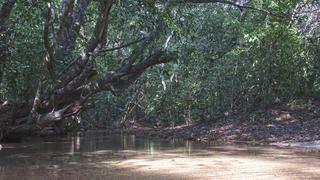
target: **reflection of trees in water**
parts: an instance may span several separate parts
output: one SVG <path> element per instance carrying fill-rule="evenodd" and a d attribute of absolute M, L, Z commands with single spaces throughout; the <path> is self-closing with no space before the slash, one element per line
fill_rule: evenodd
<path fill-rule="evenodd" d="M 72 141 L 71 139 L 70 148 L 70 154 L 73 155 L 74 155 L 74 152 L 76 152 L 80 150 L 81 141 L 79 133 L 77 133 L 77 135 L 73 137 L 71 137 Z"/>
<path fill-rule="evenodd" d="M 50 143 L 46 146 L 41 147 L 41 149 L 50 152 L 54 151 L 61 152 L 68 152 L 68 154 L 73 155 L 80 153 L 103 151 L 105 150 L 112 151 L 116 153 L 123 153 L 127 150 L 137 153 L 145 153 L 152 156 L 160 154 L 163 151 L 169 150 L 181 149 L 183 154 L 188 156 L 192 153 L 193 147 L 193 143 L 190 141 L 183 141 L 178 139 L 164 140 L 140 139 L 133 135 L 111 135 L 101 132 L 89 132 L 82 134 L 78 133 L 65 139 L 65 146 L 58 143 Z"/>

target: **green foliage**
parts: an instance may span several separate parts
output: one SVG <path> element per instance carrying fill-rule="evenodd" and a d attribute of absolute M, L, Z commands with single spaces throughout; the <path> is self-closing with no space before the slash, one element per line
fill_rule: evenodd
<path fill-rule="evenodd" d="M 114 48 L 147 36 L 154 29 L 158 26 L 160 20 L 165 23 L 165 30 L 148 51 L 154 51 L 160 44 L 164 44 L 169 38 L 167 50 L 177 52 L 177 58 L 170 63 L 163 65 L 158 65 L 146 71 L 136 84 L 126 91 L 116 95 L 106 92 L 98 94 L 89 100 L 96 106 L 82 114 L 87 119 L 102 119 L 110 122 L 121 119 L 128 114 L 129 103 L 137 103 L 134 107 L 137 111 L 130 111 L 129 114 L 140 113 L 147 119 L 151 121 L 160 120 L 169 124 L 174 123 L 197 121 L 208 121 L 233 111 L 248 110 L 284 101 L 288 102 L 307 95 L 319 93 L 320 87 L 317 49 L 319 44 L 307 41 L 306 35 L 301 33 L 300 22 L 292 19 L 292 14 L 300 1 L 270 1 L 258 0 L 250 1 L 249 6 L 264 10 L 240 9 L 226 5 L 212 3 L 208 4 L 178 4 L 165 9 L 158 1 L 127 0 L 116 2 L 111 11 L 106 48 Z M 9 61 L 0 92 L 0 100 L 13 99 L 30 100 L 35 94 L 35 85 L 37 81 L 45 71 L 43 66 L 44 50 L 42 37 L 45 9 L 45 3 L 41 1 L 19 1 L 10 19 L 15 22 L 14 31 L 10 43 L 12 54 Z M 94 1 L 88 8 L 84 26 L 81 30 L 82 38 L 78 38 L 74 52 L 58 55 L 56 65 L 57 73 L 61 72 L 84 48 L 85 41 L 92 35 L 99 6 L 98 1 Z M 111 52 L 106 52 L 96 57 L 95 68 L 100 75 L 117 67 L 124 58 L 128 57 L 137 44 Z M 55 12 L 53 26 L 50 30 L 54 32 L 58 26 L 60 1 L 53 0 Z M 309 87 L 311 77 L 314 79 Z"/>

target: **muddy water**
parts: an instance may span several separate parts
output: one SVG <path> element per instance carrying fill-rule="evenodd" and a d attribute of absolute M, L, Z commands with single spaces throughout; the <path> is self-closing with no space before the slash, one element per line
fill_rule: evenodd
<path fill-rule="evenodd" d="M 227 146 L 206 146 L 185 141 L 160 141 L 144 139 L 138 139 L 133 136 L 108 135 L 102 132 L 88 132 L 84 134 L 77 134 L 73 136 L 58 138 L 31 140 L 17 144 L 4 144 L 3 148 L 0 152 L 0 180 L 13 179 L 23 179 L 32 180 L 43 179 L 47 180 L 52 179 L 99 179 L 273 179 L 320 179 L 320 154 L 317 150 L 299 149 L 284 149 L 269 147 Z"/>

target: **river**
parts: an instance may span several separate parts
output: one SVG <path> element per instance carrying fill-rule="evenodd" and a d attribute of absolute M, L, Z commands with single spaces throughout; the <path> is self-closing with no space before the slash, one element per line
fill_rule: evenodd
<path fill-rule="evenodd" d="M 30 139 L 20 143 L 3 144 L 3 148 L 0 151 L 0 180 L 20 179 L 33 180 L 65 179 L 69 180 L 76 179 L 176 179 L 282 179 L 286 179 L 290 180 L 299 179 L 320 179 L 320 155 L 319 151 L 314 149 L 280 148 L 269 146 L 223 146 L 205 145 L 187 141 L 172 140 L 168 141 L 160 140 L 139 139 L 132 135 L 113 135 L 103 132 L 92 132 L 80 133 L 70 136 L 55 138 Z"/>

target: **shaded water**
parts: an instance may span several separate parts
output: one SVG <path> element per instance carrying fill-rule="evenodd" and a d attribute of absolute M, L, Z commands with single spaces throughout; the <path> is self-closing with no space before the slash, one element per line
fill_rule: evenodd
<path fill-rule="evenodd" d="M 32 140 L 17 144 L 4 144 L 4 148 L 0 152 L 0 180 L 11 179 L 111 179 L 291 179 L 320 179 L 320 153 L 315 151 L 287 149 L 283 149 L 268 147 L 228 146 L 206 146 L 186 141 L 179 141 L 175 140 L 169 141 L 138 139 L 132 136 L 109 135 L 102 132 L 88 132 L 84 134 L 60 138 Z"/>

